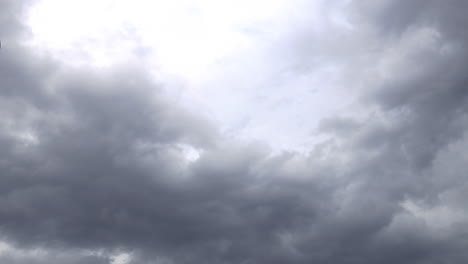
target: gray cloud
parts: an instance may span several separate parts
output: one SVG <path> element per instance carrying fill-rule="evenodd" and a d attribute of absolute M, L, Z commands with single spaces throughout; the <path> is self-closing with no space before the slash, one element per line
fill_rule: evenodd
<path fill-rule="evenodd" d="M 50 59 L 40 57 L 13 42 L 21 27 L 10 14 L 21 9 L 11 0 L 2 4 L 0 27 L 12 44 L 0 50 L 0 228 L 2 239 L 20 248 L 46 247 L 53 252 L 65 248 L 69 254 L 54 258 L 52 253 L 38 263 L 107 263 L 110 257 L 91 257 L 76 253 L 80 250 L 122 250 L 133 252 L 133 263 L 149 263 L 157 258 L 163 263 L 379 263 L 464 263 L 466 258 L 468 212 L 464 206 L 468 186 L 464 174 L 466 167 L 467 89 L 464 69 L 467 54 L 463 28 L 457 26 L 467 12 L 462 1 L 433 1 L 427 2 L 389 1 L 352 3 L 354 14 L 378 31 L 377 35 L 362 33 L 372 43 L 386 43 L 378 52 L 370 51 L 372 59 L 364 61 L 350 55 L 349 63 L 356 62 L 359 70 L 349 70 L 351 74 L 362 74 L 367 69 L 384 65 L 384 74 L 372 76 L 357 75 L 349 80 L 364 77 L 366 86 L 358 103 L 369 113 L 363 117 L 332 117 L 323 121 L 320 130 L 329 140 L 311 150 L 309 154 L 284 153 L 271 157 L 268 148 L 261 144 L 236 144 L 222 138 L 211 123 L 168 103 L 160 93 L 160 89 L 140 67 L 134 65 L 108 70 L 70 69 Z M 179 144 L 190 144 L 203 151 L 196 162 L 187 162 Z M 0 260 L 6 263 L 36 263 L 26 257 L 3 255 Z"/>
<path fill-rule="evenodd" d="M 110 258 L 103 256 L 87 255 L 82 253 L 66 251 L 62 252 L 42 252 L 38 250 L 34 251 L 29 252 L 21 251 L 16 251 L 4 253 L 0 257 L 0 262 L 8 264 L 42 264 L 47 263 L 58 264 L 62 263 L 79 264 L 103 264 L 108 263 L 112 260 Z"/>

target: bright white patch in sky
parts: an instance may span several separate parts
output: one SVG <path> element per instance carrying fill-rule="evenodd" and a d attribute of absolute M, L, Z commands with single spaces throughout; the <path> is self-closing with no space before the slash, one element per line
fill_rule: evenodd
<path fill-rule="evenodd" d="M 38 144 L 39 142 L 38 137 L 31 131 L 23 131 L 16 134 L 17 139 L 24 145 L 27 146 L 33 146 Z"/>
<path fill-rule="evenodd" d="M 187 144 L 178 144 L 177 147 L 179 148 L 182 153 L 182 154 L 187 161 L 191 163 L 196 161 L 200 158 L 201 154 L 201 152 L 192 146 Z"/>
<path fill-rule="evenodd" d="M 312 61 L 301 61 L 303 56 L 293 42 L 296 33 L 306 29 L 316 32 L 318 40 L 324 35 L 328 35 L 329 24 L 346 29 L 351 27 L 339 11 L 344 6 L 331 10 L 329 2 L 321 0 L 310 1 L 296 0 L 189 0 L 164 1 L 128 0 L 40 0 L 30 11 L 29 21 L 34 37 L 28 44 L 69 64 L 79 66 L 105 67 L 130 60 L 136 60 L 154 74 L 178 103 L 191 110 L 206 115 L 219 123 L 222 131 L 226 136 L 248 140 L 253 139 L 267 141 L 275 150 L 290 149 L 300 150 L 307 149 L 317 141 L 312 135 L 320 119 L 345 108 L 353 99 L 335 81 L 340 78 L 340 67 L 329 62 L 317 62 L 313 54 L 306 54 Z M 321 45 L 319 41 L 309 41 L 306 45 Z M 343 0 L 334 2 L 347 3 Z"/>
<path fill-rule="evenodd" d="M 125 264 L 130 263 L 131 259 L 131 255 L 127 253 L 121 253 L 111 257 L 111 264 Z"/>
<path fill-rule="evenodd" d="M 104 55 L 109 56 L 108 62 L 112 62 L 128 52 L 145 53 L 144 47 L 148 48 L 146 55 L 155 55 L 150 59 L 157 59 L 157 64 L 161 66 L 163 71 L 188 77 L 197 78 L 205 68 L 231 53 L 248 46 L 248 27 L 252 24 L 267 21 L 285 10 L 287 0 L 257 1 L 237 0 L 216 1 L 212 0 L 196 1 L 185 0 L 171 1 L 120 0 L 84 0 L 80 1 L 64 0 L 42 0 L 32 9 L 29 22 L 35 37 L 34 44 L 58 52 L 68 53 L 79 51 L 75 59 L 83 60 L 82 54 L 94 64 L 103 65 Z"/>

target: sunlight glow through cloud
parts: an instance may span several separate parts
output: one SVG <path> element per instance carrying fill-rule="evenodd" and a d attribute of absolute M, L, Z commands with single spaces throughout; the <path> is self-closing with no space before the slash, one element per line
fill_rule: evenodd
<path fill-rule="evenodd" d="M 34 35 L 34 44 L 54 52 L 72 52 L 77 49 L 85 49 L 91 64 L 105 64 L 99 56 L 99 52 L 111 56 L 109 63 L 121 56 L 136 51 L 130 49 L 140 45 L 147 47 L 153 51 L 158 64 L 167 72 L 192 77 L 225 56 L 249 45 L 247 32 L 252 24 L 265 22 L 274 18 L 284 11 L 287 1 L 283 0 L 267 1 L 262 0 L 252 1 L 214 1 L 210 0 L 200 1 L 181 0 L 177 1 L 148 1 L 136 0 L 130 1 L 120 0 L 116 1 L 108 0 L 96 1 L 44 0 L 39 2 L 31 10 L 29 22 Z M 129 35 L 134 38 L 128 40 Z M 87 49 L 88 45 L 93 48 Z"/>
<path fill-rule="evenodd" d="M 206 114 L 220 123 L 222 132 L 237 138 L 262 140 L 275 143 L 275 149 L 302 149 L 316 141 L 310 136 L 320 119 L 347 105 L 350 100 L 342 100 L 348 96 L 336 96 L 343 93 L 334 82 L 339 73 L 339 69 L 326 63 L 317 66 L 304 78 L 295 72 L 296 62 L 287 58 L 295 52 L 295 47 L 284 47 L 280 39 L 295 32 L 290 30 L 313 30 L 320 34 L 326 34 L 327 22 L 346 29 L 349 25 L 340 13 L 344 3 L 332 10 L 323 0 L 307 1 L 295 0 L 294 4 L 285 0 L 264 1 L 230 0 L 217 1 L 211 0 L 196 1 L 192 0 L 165 1 L 123 0 L 81 1 L 63 0 L 41 0 L 30 10 L 29 23 L 34 37 L 28 44 L 51 55 L 67 64 L 105 67 L 131 60 L 144 65 L 160 81 L 165 84 L 165 90 L 187 108 Z M 293 26 L 306 18 L 308 27 L 303 29 Z"/>

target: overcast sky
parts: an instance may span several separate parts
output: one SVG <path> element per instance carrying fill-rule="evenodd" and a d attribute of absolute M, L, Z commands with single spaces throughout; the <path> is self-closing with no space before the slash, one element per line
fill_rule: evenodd
<path fill-rule="evenodd" d="M 460 264 L 468 262 L 468 57 L 468 2 L 464 0 L 189 0 L 160 1 L 128 0 L 0 0 L 0 255 L 1 264 L 303 264 Z"/>

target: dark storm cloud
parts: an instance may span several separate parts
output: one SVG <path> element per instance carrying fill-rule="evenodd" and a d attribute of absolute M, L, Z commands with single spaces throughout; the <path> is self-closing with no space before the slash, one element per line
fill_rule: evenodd
<path fill-rule="evenodd" d="M 360 17 L 367 23 L 372 23 L 377 30 L 383 34 L 393 37 L 398 37 L 401 33 L 414 27 L 429 26 L 433 26 L 440 27 L 442 34 L 456 38 L 467 38 L 467 33 L 463 26 L 467 19 L 465 15 L 468 9 L 468 5 L 465 1 L 457 0 L 440 1 L 436 0 L 425 1 L 421 0 L 409 1 L 403 1 L 381 0 L 377 1 L 365 0 L 360 2 L 355 1 L 354 5 L 358 11 Z"/>
<path fill-rule="evenodd" d="M 465 133 L 467 127 L 466 42 L 463 29 L 455 26 L 466 14 L 463 1 L 375 1 L 356 2 L 354 11 L 379 31 L 389 47 L 405 41 L 409 33 L 429 26 L 439 33 L 436 41 L 427 49 L 412 48 L 404 58 L 402 66 L 418 67 L 417 72 L 397 67 L 389 70 L 386 79 L 370 78 L 361 105 L 377 110 L 367 119 L 331 118 L 322 122 L 321 131 L 331 139 L 310 151 L 309 155 L 285 153 L 270 158 L 268 148 L 260 144 L 242 145 L 223 140 L 210 123 L 167 102 L 160 94 L 160 88 L 137 66 L 100 70 L 72 69 L 37 55 L 15 44 L 2 48 L 0 56 L 0 229 L 3 239 L 18 248 L 45 248 L 53 252 L 41 259 L 6 254 L 0 257 L 1 263 L 105 263 L 111 260 L 107 257 L 84 256 L 79 250 L 124 250 L 134 253 L 134 263 L 147 263 L 158 258 L 170 263 L 464 263 L 467 258 L 467 211 L 463 205 L 468 187 L 465 176 L 468 140 Z M 19 11 L 20 5 L 2 1 L 0 29 L 9 36 L 15 36 L 21 26 L 11 14 Z M 179 144 L 190 144 L 202 150 L 200 158 L 192 163 L 185 160 Z M 420 206 L 421 214 L 401 204 L 409 200 Z M 433 213 L 446 212 L 446 216 L 435 222 Z M 67 254 L 53 257 L 60 248 L 68 249 Z M 388 30 L 397 35 L 388 41 Z"/>
<path fill-rule="evenodd" d="M 416 30 L 410 27 L 430 28 L 435 34 L 430 45 L 424 44 L 425 39 L 419 40 L 421 48 L 407 53 L 403 66 L 391 73 L 393 79 L 377 86 L 375 91 L 371 94 L 380 107 L 390 113 L 397 113 L 401 127 L 392 140 L 408 151 L 409 158 L 413 160 L 416 166 L 423 168 L 430 166 L 438 152 L 449 144 L 461 139 L 465 135 L 468 92 L 468 76 L 465 70 L 468 53 L 466 47 L 468 40 L 465 30 L 457 24 L 466 22 L 467 4 L 463 1 L 418 1 L 408 3 L 401 1 L 393 1 L 384 10 L 388 16 L 392 16 L 413 10 L 412 14 L 418 14 L 409 19 L 393 21 L 384 17 L 379 19 L 393 27 L 398 28 L 401 33 L 399 41 Z"/>

